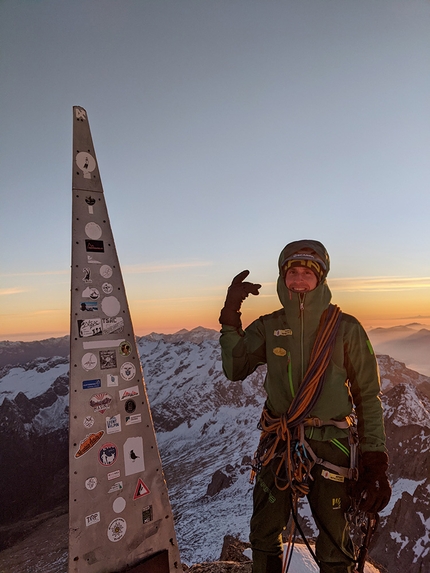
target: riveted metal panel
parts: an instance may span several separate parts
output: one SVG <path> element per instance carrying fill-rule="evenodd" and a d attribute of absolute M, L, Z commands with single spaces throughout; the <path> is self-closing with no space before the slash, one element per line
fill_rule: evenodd
<path fill-rule="evenodd" d="M 70 388 L 70 430 L 69 573 L 102 573 L 119 572 L 149 561 L 154 556 L 161 573 L 181 570 L 181 566 L 172 513 L 158 449 L 141 365 L 136 343 L 120 266 L 109 219 L 86 111 L 80 107 L 73 107 L 72 234 Z"/>

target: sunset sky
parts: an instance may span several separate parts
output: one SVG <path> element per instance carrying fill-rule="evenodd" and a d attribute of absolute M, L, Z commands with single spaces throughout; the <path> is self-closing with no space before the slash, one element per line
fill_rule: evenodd
<path fill-rule="evenodd" d="M 419 322 L 430 326 L 430 1 L 424 0 L 155 0 L 1 0 L 0 5 L 0 340 L 32 340 L 65 335 L 69 330 L 71 220 L 72 106 L 83 106 L 87 111 L 136 335 L 204 326 L 218 329 L 218 316 L 231 278 L 245 268 L 251 271 L 249 279 L 262 284 L 261 295 L 244 302 L 244 324 L 279 307 L 275 286 L 279 253 L 287 242 L 307 237 L 322 241 L 330 253 L 332 269 L 328 278 L 334 300 L 344 311 L 356 315 L 367 328 Z"/>

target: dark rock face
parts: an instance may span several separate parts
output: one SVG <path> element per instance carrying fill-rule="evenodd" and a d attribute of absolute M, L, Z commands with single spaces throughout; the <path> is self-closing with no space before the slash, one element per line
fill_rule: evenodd
<path fill-rule="evenodd" d="M 68 376 L 63 376 L 56 379 L 48 390 L 35 398 L 30 399 L 20 391 L 12 401 L 6 397 L 0 405 L 0 466 L 2 470 L 0 494 L 0 525 L 16 522 L 24 517 L 30 517 L 51 509 L 68 499 L 68 428 L 61 421 L 58 427 L 44 431 L 37 417 L 41 411 L 55 404 L 59 397 L 67 395 L 68 389 Z"/>
<path fill-rule="evenodd" d="M 212 497 L 221 491 L 221 490 L 226 489 L 234 482 L 234 478 L 225 474 L 222 470 L 217 470 L 214 474 L 211 482 L 208 486 L 206 494 L 207 495 Z"/>

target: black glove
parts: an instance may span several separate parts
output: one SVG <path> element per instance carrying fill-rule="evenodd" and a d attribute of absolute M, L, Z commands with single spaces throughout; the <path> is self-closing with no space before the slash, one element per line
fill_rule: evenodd
<path fill-rule="evenodd" d="M 225 302 L 218 321 L 223 325 L 227 325 L 239 328 L 241 327 L 240 312 L 241 304 L 249 294 L 258 295 L 258 291 L 261 285 L 243 281 L 249 274 L 249 270 L 244 270 L 234 278 L 228 290 Z"/>
<path fill-rule="evenodd" d="M 388 503 L 391 496 L 391 487 L 387 477 L 388 461 L 388 457 L 385 452 L 373 451 L 369 451 L 362 454 L 359 466 L 359 477 L 354 489 L 356 499 L 359 500 L 359 510 L 368 513 L 379 513 Z"/>

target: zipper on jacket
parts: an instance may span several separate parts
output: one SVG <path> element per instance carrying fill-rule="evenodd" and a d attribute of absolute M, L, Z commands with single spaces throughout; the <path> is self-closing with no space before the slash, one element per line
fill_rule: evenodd
<path fill-rule="evenodd" d="M 292 352 L 288 351 L 288 359 L 287 370 L 289 383 L 290 389 L 291 394 L 294 399 L 295 393 L 295 392 L 293 384 L 292 375 L 291 357 L 291 353 Z"/>
<path fill-rule="evenodd" d="M 306 293 L 300 293 L 299 296 L 300 323 L 300 335 L 301 357 L 301 380 L 300 385 L 303 381 L 305 372 L 304 371 L 304 305 Z"/>

